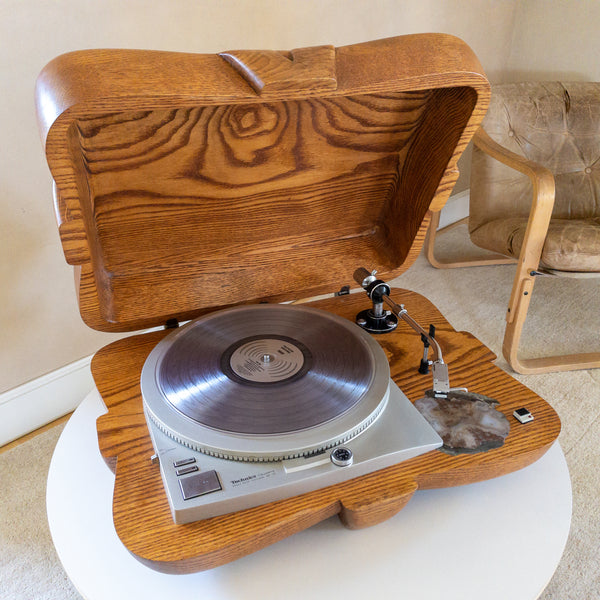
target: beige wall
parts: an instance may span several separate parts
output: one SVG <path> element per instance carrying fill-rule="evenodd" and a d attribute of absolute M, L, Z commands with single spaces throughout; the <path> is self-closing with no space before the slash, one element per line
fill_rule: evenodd
<path fill-rule="evenodd" d="M 600 44 L 598 40 L 598 32 L 600 25 L 600 2 L 596 0 L 521 0 L 510 54 L 503 80 L 508 81 L 531 80 L 600 81 Z"/>
<path fill-rule="evenodd" d="M 55 225 L 50 194 L 51 183 L 36 129 L 33 102 L 33 85 L 38 72 L 53 56 L 75 49 L 99 47 L 123 47 L 208 52 L 240 48 L 267 48 L 284 49 L 326 43 L 340 45 L 407 33 L 433 31 L 452 33 L 464 39 L 474 49 L 492 81 L 503 79 L 511 72 L 575 71 L 582 79 L 598 70 L 590 51 L 597 43 L 569 26 L 594 28 L 600 8 L 594 3 L 499 0 L 201 0 L 1 0 L 0 5 L 0 124 L 1 140 L 0 173 L 0 392 L 93 353 L 113 337 L 86 329 L 78 315 L 70 267 L 64 262 Z M 566 5 L 581 6 L 580 11 L 594 13 L 595 21 L 573 15 Z M 532 37 L 527 30 L 539 21 L 543 25 Z M 551 54 L 543 51 L 550 42 L 558 46 Z"/>

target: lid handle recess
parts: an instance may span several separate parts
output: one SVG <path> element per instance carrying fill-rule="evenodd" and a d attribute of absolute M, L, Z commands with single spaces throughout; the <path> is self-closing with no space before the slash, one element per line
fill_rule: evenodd
<path fill-rule="evenodd" d="M 250 50 L 239 50 L 220 53 L 219 56 L 229 63 L 252 87 L 260 95 L 284 92 L 309 91 L 317 93 L 336 90 L 337 84 L 335 69 L 335 47 L 330 45 L 319 46 L 297 49 L 287 52 Z"/>

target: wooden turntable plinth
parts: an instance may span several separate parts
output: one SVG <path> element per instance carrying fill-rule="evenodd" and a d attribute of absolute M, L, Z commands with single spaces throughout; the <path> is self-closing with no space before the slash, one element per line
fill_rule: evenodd
<path fill-rule="evenodd" d="M 413 292 L 393 290 L 394 299 L 405 304 L 418 321 L 435 324 L 439 342 L 449 365 L 453 384 L 495 398 L 511 424 L 510 433 L 502 447 L 479 454 L 452 456 L 435 451 L 372 474 L 297 497 L 224 516 L 184 525 L 174 525 L 163 487 L 158 465 L 151 465 L 153 449 L 143 414 L 139 382 L 142 366 L 149 352 L 168 331 L 137 336 L 118 341 L 100 350 L 93 359 L 92 368 L 96 383 L 109 412 L 98 420 L 99 445 L 103 456 L 116 474 L 113 510 L 116 530 L 123 543 L 136 557 L 156 570 L 178 573 L 191 572 L 214 567 L 255 551 L 338 513 L 345 526 L 353 529 L 374 525 L 398 513 L 416 490 L 461 485 L 496 477 L 524 467 L 535 461 L 549 448 L 560 432 L 560 421 L 554 410 L 542 399 L 492 363 L 496 356 L 469 333 L 454 331 L 435 307 L 423 297 Z M 419 360 L 422 355 L 422 340 L 402 322 L 394 332 L 377 336 L 389 359 L 392 377 L 413 403 L 431 386 L 431 376 L 418 373 Z M 352 294 L 310 304 L 352 320 L 369 302 L 363 294 Z M 512 411 L 526 405 L 535 416 L 534 422 L 522 425 L 512 417 Z"/>

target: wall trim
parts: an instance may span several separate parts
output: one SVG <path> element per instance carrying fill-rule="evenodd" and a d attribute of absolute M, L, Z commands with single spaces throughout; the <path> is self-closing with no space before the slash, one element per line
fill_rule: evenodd
<path fill-rule="evenodd" d="M 0 394 L 0 447 L 73 411 L 94 387 L 94 383 L 90 368 L 92 356 L 89 356 Z"/>
<path fill-rule="evenodd" d="M 469 189 L 468 189 L 453 195 L 449 198 L 445 206 L 441 209 L 439 227 L 440 229 L 469 216 Z"/>

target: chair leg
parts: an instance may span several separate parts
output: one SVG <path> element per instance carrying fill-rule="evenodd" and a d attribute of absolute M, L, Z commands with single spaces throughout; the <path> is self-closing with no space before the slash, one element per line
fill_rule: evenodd
<path fill-rule="evenodd" d="M 481 266 L 505 264 L 513 264 L 517 261 L 499 254 L 491 253 L 485 256 L 479 257 L 465 257 L 455 261 L 440 261 L 435 256 L 435 242 L 437 235 L 453 228 L 468 221 L 468 217 L 458 221 L 438 230 L 440 215 L 439 211 L 432 213 L 431 220 L 425 245 L 425 251 L 427 259 L 434 268 L 442 269 L 457 268 L 471 266 Z"/>
<path fill-rule="evenodd" d="M 522 374 L 534 374 L 596 368 L 600 367 L 600 352 L 563 355 L 526 359 L 519 359 L 518 354 L 522 331 L 531 299 L 534 283 L 534 277 L 525 277 L 518 270 L 515 280 L 515 290 L 517 294 L 509 310 L 507 321 L 503 343 L 503 355 L 513 370 Z"/>

